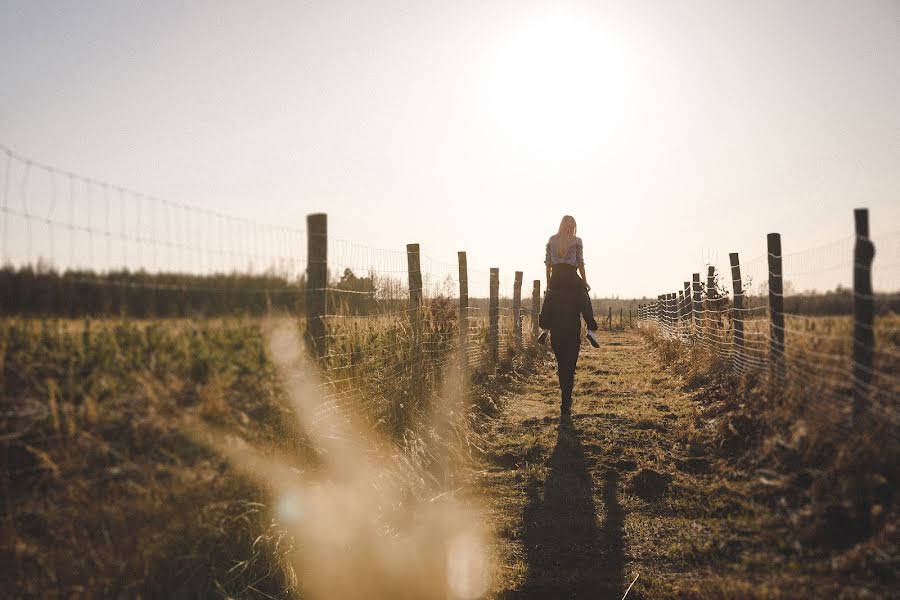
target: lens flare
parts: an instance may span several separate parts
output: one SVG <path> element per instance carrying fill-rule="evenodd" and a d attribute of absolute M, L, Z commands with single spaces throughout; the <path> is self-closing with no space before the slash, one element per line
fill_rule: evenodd
<path fill-rule="evenodd" d="M 281 524 L 287 527 L 291 527 L 299 525 L 304 514 L 301 494 L 296 489 L 280 494 L 275 504 L 276 517 Z"/>
<path fill-rule="evenodd" d="M 252 448 L 225 435 L 199 429 L 195 435 L 273 492 L 273 519 L 292 537 L 295 550 L 290 558 L 307 597 L 326 600 L 451 598 L 466 600 L 482 597 L 488 589 L 488 540 L 478 527 L 483 520 L 478 509 L 455 495 L 459 488 L 445 489 L 428 469 L 446 474 L 462 467 L 447 452 L 427 464 L 404 452 L 372 430 L 342 417 L 338 412 L 326 419 L 317 417 L 327 401 L 315 368 L 307 363 L 295 328 L 289 322 L 276 325 L 269 338 L 269 350 L 297 416 L 322 462 L 313 470 L 299 469 L 290 456 L 278 456 Z M 453 439 L 453 428 L 447 420 L 456 414 L 460 398 L 452 377 L 446 377 L 444 392 L 436 399 L 433 413 L 426 427 L 432 434 Z M 415 440 L 419 451 L 426 442 Z"/>
<path fill-rule="evenodd" d="M 447 545 L 447 582 L 451 593 L 458 598 L 468 600 L 479 598 L 485 594 L 488 584 L 487 559 L 484 549 L 484 542 L 474 532 L 466 531 L 450 539 Z"/>

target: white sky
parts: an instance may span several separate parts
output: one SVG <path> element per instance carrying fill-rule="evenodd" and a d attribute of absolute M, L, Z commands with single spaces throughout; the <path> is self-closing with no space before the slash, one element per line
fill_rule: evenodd
<path fill-rule="evenodd" d="M 729 250 L 749 259 L 765 252 L 765 233 L 781 231 L 785 253 L 806 250 L 853 234 L 852 208 L 869 206 L 874 238 L 900 229 L 900 2 L 885 0 L 622 2 L 427 2 L 77 2 L 0 0 L 0 143 L 41 161 L 157 196 L 262 221 L 304 227 L 306 213 L 328 211 L 331 234 L 375 247 L 402 250 L 406 242 L 421 242 L 423 253 L 451 264 L 464 248 L 472 265 L 500 268 L 504 282 L 519 268 L 527 281 L 543 276 L 543 247 L 565 212 L 577 217 L 590 280 L 597 295 L 651 295 L 674 290 L 709 256 L 726 265 Z M 850 278 L 829 253 L 812 253 L 807 266 L 815 272 L 797 287 L 824 287 Z M 876 284 L 900 287 L 900 246 L 895 235 L 876 257 Z"/>

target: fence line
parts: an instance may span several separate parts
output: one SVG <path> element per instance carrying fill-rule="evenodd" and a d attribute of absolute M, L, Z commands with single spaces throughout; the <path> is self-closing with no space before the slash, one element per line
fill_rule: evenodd
<path fill-rule="evenodd" d="M 700 283 L 701 271 L 693 274 L 693 298 L 688 302 L 685 288 L 677 299 L 669 292 L 638 308 L 639 327 L 652 329 L 664 337 L 682 342 L 684 348 L 699 347 L 730 363 L 732 370 L 741 375 L 756 374 L 768 379 L 774 399 L 789 386 L 819 395 L 808 408 L 812 412 L 822 412 L 849 423 L 866 412 L 896 421 L 900 391 L 900 353 L 897 349 L 900 321 L 897 317 L 900 281 L 900 232 L 890 233 L 874 241 L 869 234 L 867 209 L 855 210 L 855 235 L 807 251 L 784 253 L 779 233 L 768 234 L 766 254 L 742 264 L 737 252 L 729 255 L 730 286 L 724 283 L 719 265 L 708 265 L 706 287 Z M 816 295 L 792 293 L 792 286 L 803 278 L 844 268 L 852 275 L 853 289 Z M 882 294 L 873 292 L 873 273 L 883 264 L 879 281 L 891 291 Z M 834 316 L 835 311 L 848 316 Z"/>
<path fill-rule="evenodd" d="M 521 298 L 522 274 L 475 266 L 461 252 L 459 262 L 444 262 L 427 254 L 427 248 L 411 242 L 405 249 L 380 249 L 329 234 L 326 215 L 308 215 L 305 228 L 265 223 L 160 198 L 41 163 L 0 145 L 0 210 L 3 228 L 0 315 L 153 317 L 283 312 L 305 315 L 301 328 L 324 378 L 325 401 L 315 416 L 316 421 L 362 414 L 388 422 L 395 431 L 402 431 L 411 413 L 435 393 L 447 369 L 496 369 L 501 360 L 515 355 L 533 343 L 540 297 Z M 396 389 L 406 389 L 407 398 L 396 399 Z"/>

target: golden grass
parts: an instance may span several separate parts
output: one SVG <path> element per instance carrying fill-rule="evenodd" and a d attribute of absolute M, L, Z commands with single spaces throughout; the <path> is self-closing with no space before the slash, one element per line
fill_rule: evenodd
<path fill-rule="evenodd" d="M 201 320 L 58 320 L 7 319 L 0 322 L 0 393 L 4 399 L 0 435 L 0 487 L 4 506 L 3 569 L 0 586 L 13 597 L 142 595 L 146 597 L 299 597 L 302 585 L 296 573 L 291 534 L 273 519 L 272 488 L 267 483 L 232 467 L 218 452 L 189 434 L 195 423 L 203 423 L 251 445 L 264 456 L 291 456 L 294 467 L 314 471 L 321 468 L 322 457 L 307 435 L 314 422 L 299 423 L 274 366 L 260 321 L 236 318 Z M 434 415 L 445 408 L 432 402 L 445 387 L 446 368 L 455 366 L 456 307 L 445 300 L 426 303 L 422 331 L 422 384 L 413 381 L 411 362 L 416 356 L 405 314 L 329 321 L 330 349 L 321 369 L 331 382 L 323 387 L 338 404 L 335 414 L 373 429 L 416 476 L 403 476 L 407 484 L 453 478 L 438 456 L 462 460 L 479 446 L 478 415 L 495 410 L 509 372 L 474 357 L 470 373 L 477 382 L 470 394 L 464 386 L 461 403 L 450 419 Z M 510 368 L 526 367 L 528 353 L 502 356 Z M 475 323 L 471 338 L 473 350 L 484 336 L 484 327 Z"/>
<path fill-rule="evenodd" d="M 833 507 L 877 490 L 865 482 L 889 481 L 896 469 L 862 448 L 850 458 L 820 450 L 810 455 L 800 452 L 806 441 L 790 448 L 789 428 L 800 419 L 788 415 L 793 402 L 771 404 L 763 380 L 736 377 L 730 361 L 720 361 L 704 347 L 626 332 L 602 333 L 600 350 L 583 347 L 577 374 L 572 426 L 563 426 L 558 417 L 559 406 L 552 358 L 518 388 L 486 438 L 486 463 L 479 475 L 499 540 L 494 585 L 498 597 L 620 597 L 637 574 L 641 574 L 628 598 L 663 599 L 842 597 L 891 597 L 896 562 L 890 537 L 896 530 L 896 504 L 882 505 L 865 538 L 843 546 L 840 540 L 816 537 L 815 520 L 826 513 L 823 498 Z M 864 443 L 880 441 L 886 455 L 892 453 L 884 433 L 872 431 Z M 642 483 L 658 476 L 664 490 L 657 496 Z M 837 531 L 853 525 L 853 519 L 825 521 Z M 831 443 L 855 448 L 854 443 L 832 436 Z M 854 465 L 859 475 L 852 477 L 843 465 Z"/>

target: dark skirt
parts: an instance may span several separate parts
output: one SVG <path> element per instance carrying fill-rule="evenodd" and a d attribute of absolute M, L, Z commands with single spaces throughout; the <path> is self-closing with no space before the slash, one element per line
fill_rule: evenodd
<path fill-rule="evenodd" d="M 560 289 L 586 289 L 585 283 L 579 275 L 576 267 L 566 263 L 560 263 L 552 266 L 551 276 L 549 286 L 549 290 Z"/>

